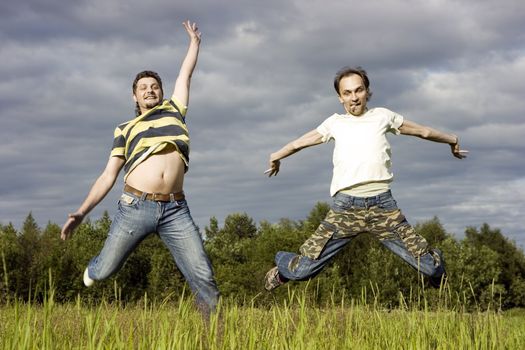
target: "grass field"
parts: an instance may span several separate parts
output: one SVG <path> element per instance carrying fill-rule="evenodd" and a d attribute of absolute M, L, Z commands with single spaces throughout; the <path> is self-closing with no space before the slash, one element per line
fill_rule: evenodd
<path fill-rule="evenodd" d="M 445 310 L 384 310 L 377 306 L 354 302 L 347 305 L 341 302 L 323 307 L 309 307 L 305 297 L 290 291 L 289 299 L 286 303 L 265 308 L 252 306 L 239 306 L 233 302 L 223 301 L 218 312 L 206 323 L 187 297 L 178 301 L 156 304 L 147 302 L 147 298 L 140 304 L 123 306 L 118 303 L 109 304 L 104 302 L 96 305 L 87 305 L 78 299 L 76 303 L 64 304 L 55 304 L 51 295 L 41 304 L 26 303 L 11 301 L 0 307 L 0 349 L 226 349 L 447 349 L 525 349 L 525 313 L 520 311 L 506 312 L 489 311 L 473 313 Z"/>

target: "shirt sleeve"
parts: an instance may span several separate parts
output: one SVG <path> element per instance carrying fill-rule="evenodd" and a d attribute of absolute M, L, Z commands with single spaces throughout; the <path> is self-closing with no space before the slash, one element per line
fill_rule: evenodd
<path fill-rule="evenodd" d="M 332 123 L 334 115 L 332 115 L 332 116 L 328 118 L 316 128 L 317 132 L 319 132 L 322 136 L 322 141 L 326 143 L 327 142 L 334 138 L 332 134 Z"/>
<path fill-rule="evenodd" d="M 172 103 L 182 116 L 185 117 L 186 115 L 187 110 L 187 106 L 184 105 L 174 97 L 172 95 L 171 101 Z"/>
<path fill-rule="evenodd" d="M 122 134 L 122 130 L 120 127 L 116 127 L 114 133 L 114 139 L 112 149 L 110 155 L 111 157 L 115 156 L 119 156 L 124 157 L 125 155 L 125 149 L 126 141 L 124 135 Z"/>
<path fill-rule="evenodd" d="M 390 126 L 389 131 L 396 135 L 400 135 L 400 131 L 399 129 L 403 123 L 404 119 L 404 117 L 403 116 L 392 111 L 388 111 L 390 112 L 389 117 Z"/>

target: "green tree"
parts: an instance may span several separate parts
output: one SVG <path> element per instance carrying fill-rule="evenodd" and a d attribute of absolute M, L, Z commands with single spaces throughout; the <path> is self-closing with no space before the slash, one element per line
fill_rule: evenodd
<path fill-rule="evenodd" d="M 210 224 L 205 229 L 205 246 L 212 262 L 219 287 L 223 296 L 232 297 L 241 303 L 254 301 L 265 305 L 277 302 L 286 302 L 289 298 L 289 288 L 305 290 L 309 302 L 319 305 L 343 299 L 362 299 L 389 307 L 408 304 L 422 307 L 421 300 L 425 300 L 425 305 L 441 305 L 443 298 L 439 291 L 429 288 L 412 268 L 385 248 L 371 234 L 362 234 L 352 240 L 315 279 L 309 282 L 290 282 L 284 287 L 267 294 L 263 289 L 265 273 L 275 264 L 274 257 L 278 251 L 298 252 L 300 245 L 314 232 L 330 208 L 326 203 L 318 202 L 304 220 L 296 221 L 284 218 L 275 223 L 261 221 L 258 227 L 247 213 L 235 213 L 227 216 L 222 228 L 215 217 L 210 218 Z M 128 259 L 121 271 L 107 281 L 98 283 L 90 288 L 83 287 L 82 274 L 90 259 L 99 254 L 112 222 L 107 212 L 94 222 L 86 218 L 69 241 L 60 241 L 60 227 L 50 222 L 42 232 L 30 212 L 19 233 L 12 224 L 0 225 L 0 255 L 2 266 L 0 270 L 0 303 L 14 296 L 26 299 L 41 300 L 49 288 L 49 271 L 55 288 L 55 300 L 62 301 L 74 300 L 77 295 L 86 300 L 97 302 L 101 300 L 137 301 L 147 293 L 149 298 L 160 300 L 179 297 L 186 286 L 183 276 L 176 267 L 168 250 L 156 235 L 149 236 Z M 432 246 L 438 246 L 443 251 L 447 264 L 448 283 L 446 293 L 452 307 L 473 309 L 525 307 L 525 255 L 499 231 L 484 223 L 479 229 L 467 227 L 465 240 L 459 241 L 445 231 L 438 217 L 415 226 Z"/>
<path fill-rule="evenodd" d="M 82 275 L 90 260 L 98 254 L 102 248 L 105 238 L 107 237 L 111 220 L 106 211 L 101 218 L 93 222 L 89 217 L 82 222 L 75 231 L 73 235 L 69 240 L 61 242 L 62 248 L 70 254 L 72 260 L 70 266 L 71 271 L 67 282 L 71 288 L 68 292 L 68 297 L 73 297 L 79 294 L 86 300 L 98 301 L 105 296 L 109 298 L 114 298 L 115 294 L 114 283 L 95 283 L 93 287 L 87 288 L 83 285 Z"/>
<path fill-rule="evenodd" d="M 184 288 L 188 288 L 182 274 L 177 268 L 169 251 L 158 237 L 152 236 L 143 242 L 140 248 L 148 256 L 150 269 L 147 275 L 147 293 L 150 298 L 163 301 L 169 298 L 178 298 L 182 293 Z"/>
<path fill-rule="evenodd" d="M 329 211 L 330 207 L 328 203 L 322 202 L 317 202 L 314 207 L 310 212 L 304 224 L 304 229 L 313 233 L 324 219 Z"/>
<path fill-rule="evenodd" d="M 299 247 L 310 233 L 305 233 L 302 229 L 302 224 L 289 219 L 284 218 L 275 223 L 270 223 L 266 221 L 261 221 L 256 238 L 251 242 L 250 251 L 251 272 L 250 272 L 252 284 L 251 289 L 252 297 L 257 296 L 257 301 L 262 304 L 272 303 L 276 301 L 283 302 L 288 298 L 287 288 L 281 288 L 275 289 L 271 294 L 264 291 L 264 277 L 267 271 L 275 265 L 275 254 L 279 251 L 285 251 L 298 252 Z M 293 288 L 299 283 L 295 282 L 289 282 L 290 289 Z"/>
<path fill-rule="evenodd" d="M 499 302 L 499 296 L 505 296 L 505 292 L 502 286 L 498 281 L 502 270 L 498 260 L 498 255 L 492 250 L 485 246 L 476 247 L 466 240 L 459 242 L 452 239 L 446 239 L 442 244 L 442 249 L 445 255 L 447 263 L 448 285 L 452 295 L 458 298 L 453 302 L 460 307 L 473 308 L 475 307 L 484 309 Z"/>
<path fill-rule="evenodd" d="M 219 232 L 219 227 L 217 218 L 214 216 L 213 215 L 210 219 L 210 223 L 208 227 L 207 225 L 205 228 L 205 239 L 213 239 Z"/>
<path fill-rule="evenodd" d="M 439 244 L 450 236 L 445 230 L 443 226 L 437 217 L 425 222 L 415 225 L 415 230 L 426 239 L 431 246 L 439 246 Z"/>
<path fill-rule="evenodd" d="M 239 238 L 254 238 L 257 232 L 257 228 L 252 218 L 245 213 L 235 213 L 227 216 L 225 220 L 224 226 L 222 230 L 221 234 Z"/>
<path fill-rule="evenodd" d="M 31 213 L 29 213 L 23 224 L 21 234 L 17 237 L 21 248 L 21 252 L 18 263 L 22 273 L 17 275 L 17 292 L 18 296 L 26 300 L 34 297 L 37 289 L 44 286 L 39 285 L 39 269 L 38 262 L 36 259 L 40 252 L 40 229 Z"/>
<path fill-rule="evenodd" d="M 257 228 L 252 218 L 245 213 L 235 213 L 228 215 L 225 219 L 224 225 L 221 229 L 216 226 L 216 219 L 212 218 L 207 232 L 213 232 L 205 244 L 207 250 L 214 269 L 216 279 L 220 290 L 223 296 L 242 297 L 250 294 L 254 287 L 253 278 L 253 266 L 253 243 L 257 235 Z"/>
<path fill-rule="evenodd" d="M 4 302 L 8 298 L 16 295 L 18 281 L 23 273 L 19 264 L 21 260 L 22 250 L 18 240 L 18 233 L 11 222 L 6 226 L 0 226 L 0 257 L 1 261 L 0 278 L 0 302 Z"/>
<path fill-rule="evenodd" d="M 501 268 L 501 272 L 495 282 L 504 286 L 506 296 L 504 302 L 504 307 L 525 307 L 525 301 L 523 295 L 524 291 L 522 282 L 525 278 L 525 257 L 522 250 L 517 247 L 515 243 L 511 241 L 503 235 L 499 229 L 491 229 L 489 225 L 484 223 L 479 230 L 472 227 L 468 228 L 465 232 L 467 242 L 476 249 L 480 249 L 486 247 L 497 253 L 497 257 L 498 264 Z"/>
<path fill-rule="evenodd" d="M 38 285 L 42 287 L 39 293 L 49 291 L 51 287 L 54 289 L 55 300 L 60 301 L 66 301 L 71 299 L 75 296 L 70 293 L 74 286 L 72 277 L 78 278 L 79 274 L 74 268 L 74 257 L 71 250 L 66 249 L 64 243 L 60 238 L 60 234 L 61 228 L 56 224 L 49 222 L 41 234 L 40 239 L 40 249 L 35 257 L 35 261 L 37 261 L 39 281 Z"/>

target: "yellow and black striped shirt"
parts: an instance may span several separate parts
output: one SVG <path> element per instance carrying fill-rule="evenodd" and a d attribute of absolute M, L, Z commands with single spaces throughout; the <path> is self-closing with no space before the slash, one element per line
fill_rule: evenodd
<path fill-rule="evenodd" d="M 129 121 L 121 124 L 117 126 L 114 132 L 114 140 L 111 152 L 111 156 L 117 156 L 124 157 L 126 161 L 124 166 L 125 174 L 124 181 L 132 170 L 150 155 L 157 153 L 164 149 L 169 143 L 175 146 L 184 162 L 187 170 L 189 161 L 189 145 L 190 143 L 188 130 L 185 121 L 186 107 L 174 98 L 170 100 L 165 100 L 159 105 Z"/>

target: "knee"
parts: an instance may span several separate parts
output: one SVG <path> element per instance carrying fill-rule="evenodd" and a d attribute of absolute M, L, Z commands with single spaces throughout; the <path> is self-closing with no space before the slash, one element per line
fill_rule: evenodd
<path fill-rule="evenodd" d="M 300 255 L 287 252 L 278 252 L 276 258 L 276 264 L 278 268 L 280 274 L 286 278 L 292 280 L 303 280 L 312 277 L 312 272 L 314 265 L 314 261 L 307 257 Z"/>
<path fill-rule="evenodd" d="M 90 278 L 97 281 L 104 280 L 108 278 L 116 272 L 107 268 L 93 267 L 89 266 L 91 267 L 88 267 L 88 274 Z"/>
<path fill-rule="evenodd" d="M 300 256 L 294 253 L 287 252 L 283 251 L 280 251 L 276 253 L 275 260 L 276 266 L 278 266 L 279 270 L 280 271 L 284 269 L 292 271 L 295 270 L 293 262 L 298 262 Z"/>
<path fill-rule="evenodd" d="M 91 279 L 96 280 L 102 280 L 106 279 L 110 277 L 120 270 L 122 263 L 114 261 L 101 260 L 99 257 L 94 257 L 91 261 L 88 266 L 88 274 Z"/>

